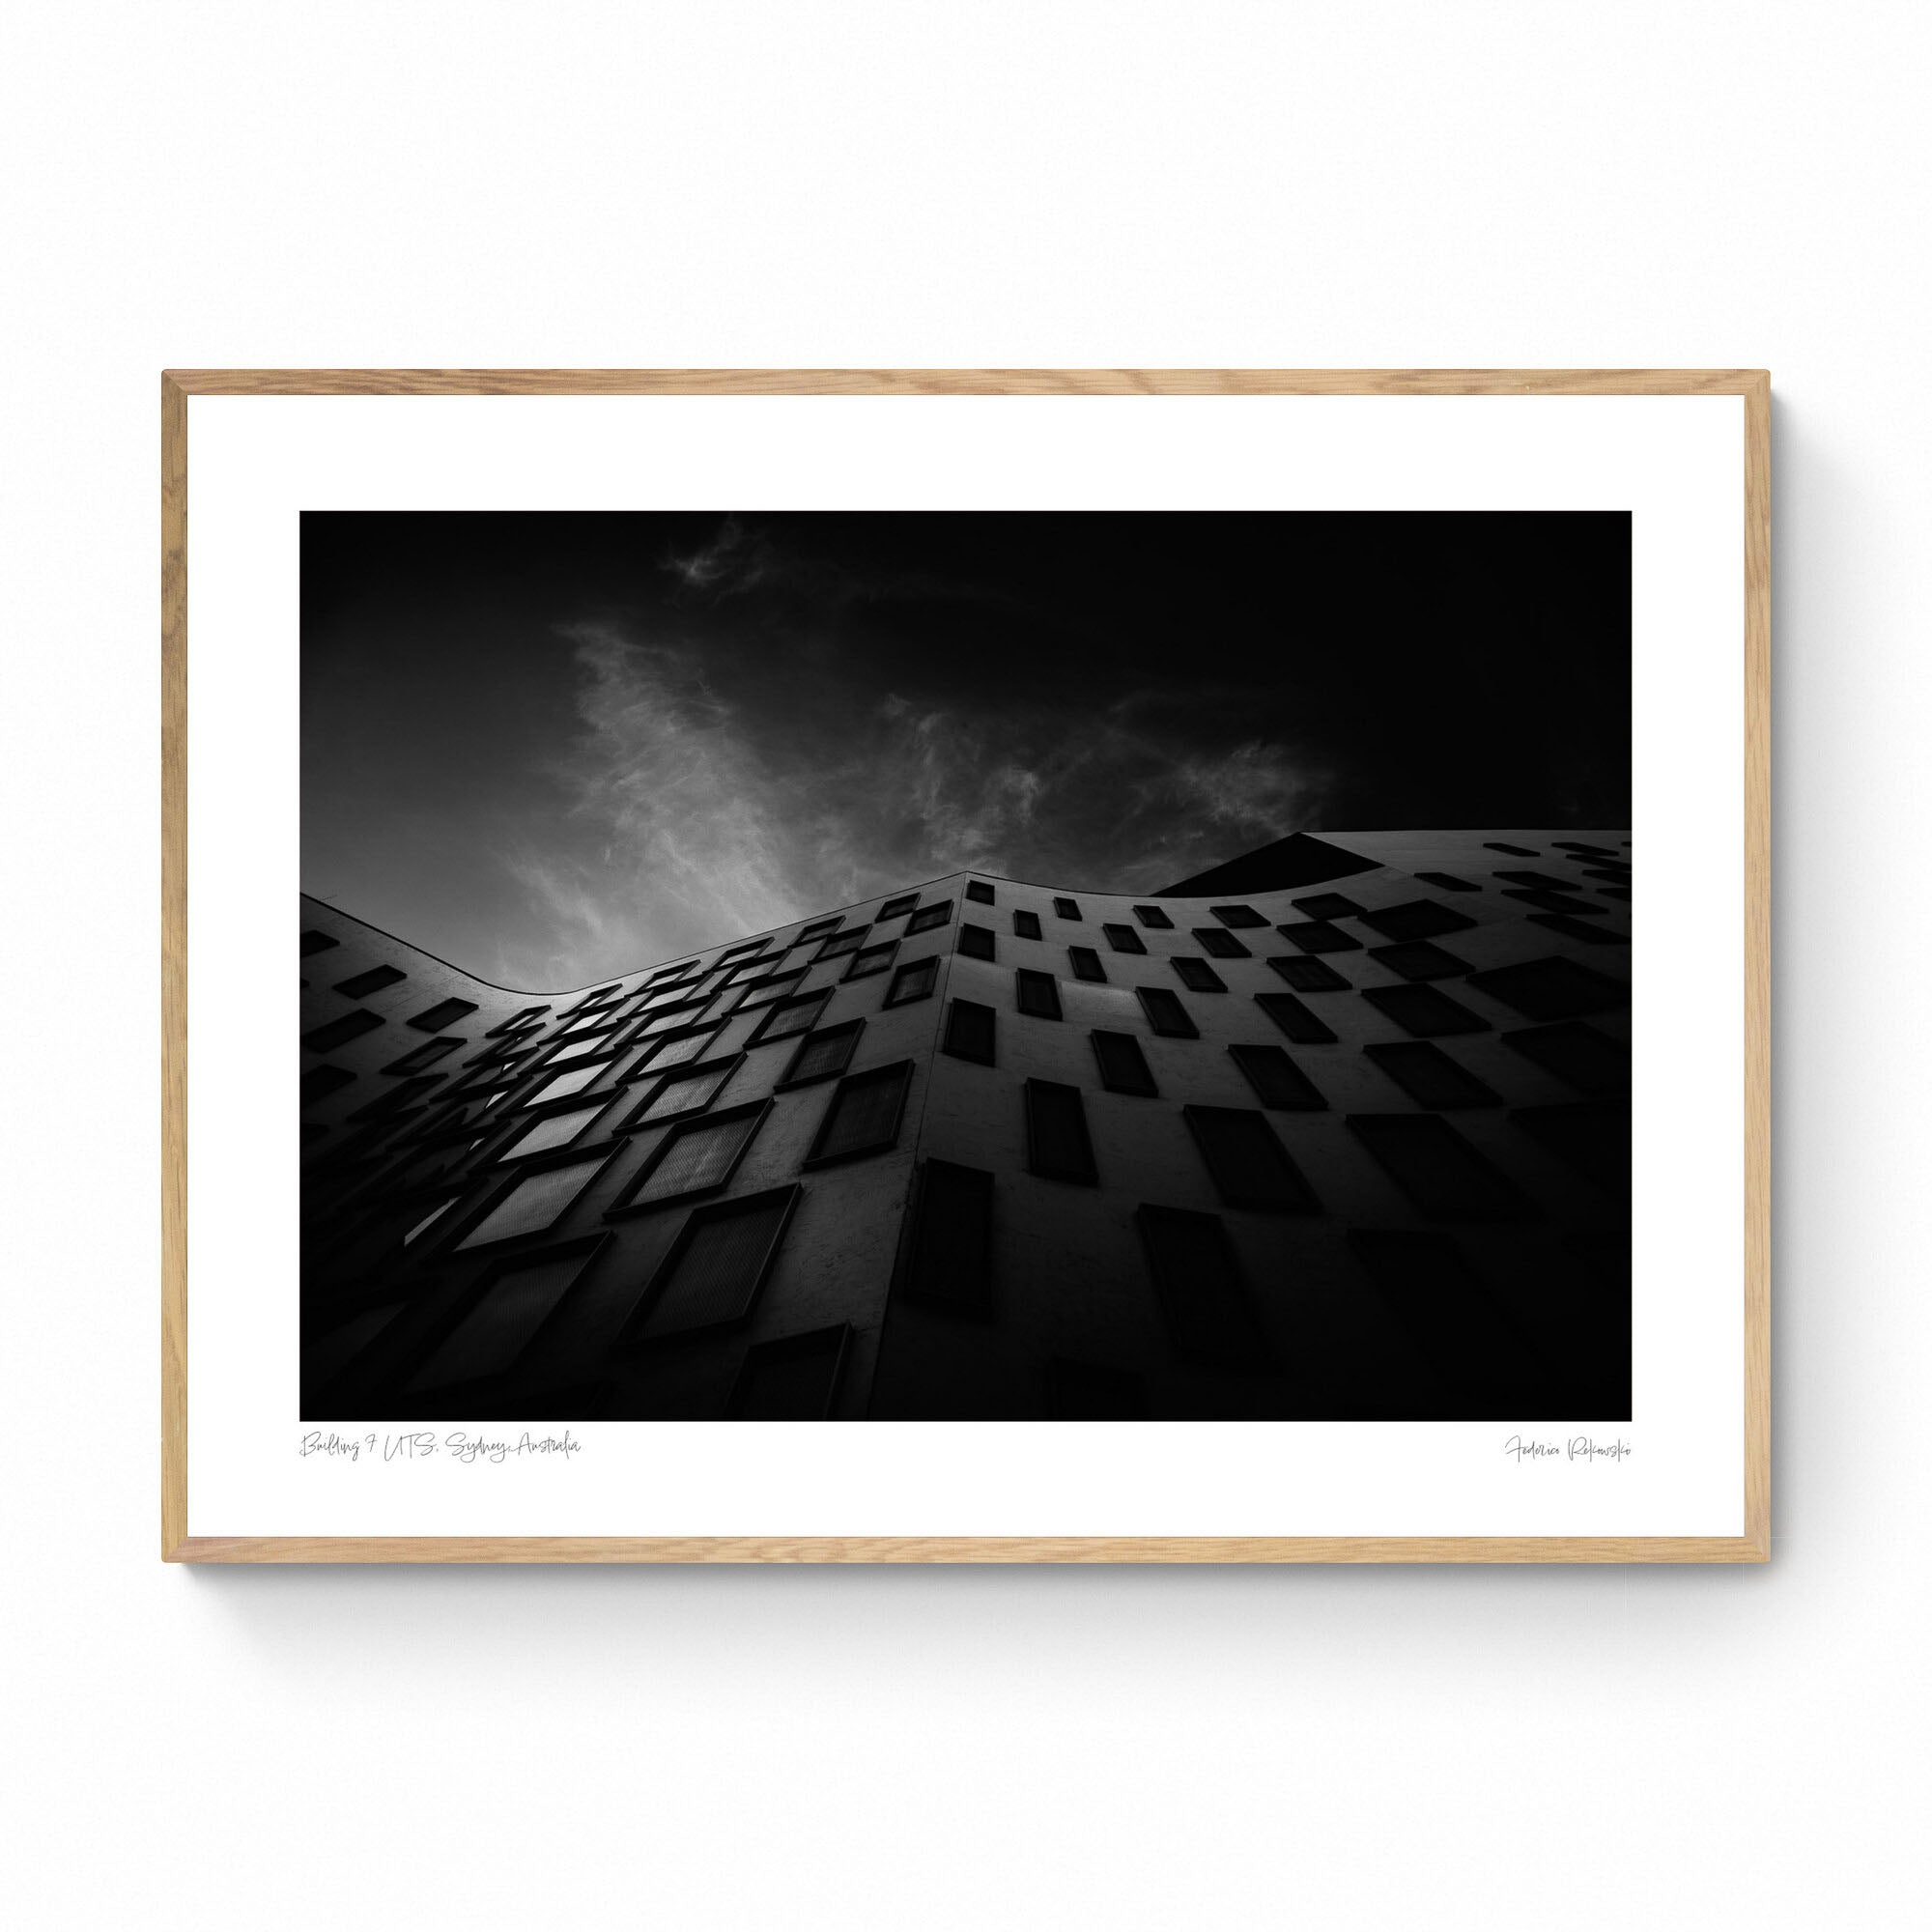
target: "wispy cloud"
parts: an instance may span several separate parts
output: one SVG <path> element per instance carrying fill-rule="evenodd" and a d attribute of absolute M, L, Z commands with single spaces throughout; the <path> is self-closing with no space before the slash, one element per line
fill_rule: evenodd
<path fill-rule="evenodd" d="M 660 960 L 968 867 L 1057 885 L 1143 890 L 1306 823 L 1321 780 L 1277 749 L 1253 742 L 1210 753 L 1187 750 L 1173 698 L 1133 693 L 1090 713 L 1044 706 L 924 703 L 898 693 L 813 687 L 790 704 L 771 694 L 768 657 L 749 666 L 688 639 L 637 638 L 613 623 L 571 626 L 582 731 L 555 774 L 568 807 L 553 837 L 501 853 L 545 943 L 530 956 L 503 962 L 512 982 L 566 986 Z M 686 559 L 696 582 L 743 565 Z"/>

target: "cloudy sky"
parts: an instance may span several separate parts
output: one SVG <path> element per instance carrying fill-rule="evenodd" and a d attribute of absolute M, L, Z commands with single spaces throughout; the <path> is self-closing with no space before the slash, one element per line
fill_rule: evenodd
<path fill-rule="evenodd" d="M 718 514 L 681 515 L 305 515 L 302 531 L 302 888 L 489 980 L 524 990 L 561 990 L 963 867 L 1059 885 L 1147 893 L 1290 832 L 1466 825 L 1605 826 L 1629 823 L 1629 523 L 1624 516 Z"/>

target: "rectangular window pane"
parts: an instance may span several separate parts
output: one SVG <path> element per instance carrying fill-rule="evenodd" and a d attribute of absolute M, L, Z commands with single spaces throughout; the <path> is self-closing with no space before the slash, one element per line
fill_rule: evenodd
<path fill-rule="evenodd" d="M 793 992 L 808 969 L 801 967 L 789 972 L 753 980 L 745 988 L 744 995 L 738 1004 L 738 1010 L 752 1009 L 782 1000 Z"/>
<path fill-rule="evenodd" d="M 1453 1397 L 1492 1405 L 1492 1412 L 1500 1414 L 1531 1402 L 1540 1377 L 1534 1356 L 1455 1243 L 1444 1236 L 1412 1232 L 1355 1230 L 1349 1240 L 1381 1296 Z"/>
<path fill-rule="evenodd" d="M 1576 1018 L 1629 1004 L 1629 986 L 1574 961 L 1553 955 L 1520 964 L 1470 975 L 1465 983 L 1534 1020 L 1558 1020 Z"/>
<path fill-rule="evenodd" d="M 860 1037 L 863 1022 L 847 1022 L 808 1036 L 801 1043 L 785 1072 L 785 1084 L 790 1085 L 841 1073 L 849 1063 Z"/>
<path fill-rule="evenodd" d="M 1363 942 L 1355 936 L 1329 923 L 1311 921 L 1299 923 L 1282 924 L 1276 931 L 1304 953 L 1317 953 L 1360 950 Z"/>
<path fill-rule="evenodd" d="M 1347 1124 L 1425 1217 L 1454 1222 L 1487 1222 L 1530 1218 L 1534 1211 L 1514 1185 L 1457 1132 L 1434 1114 L 1350 1116 Z"/>
<path fill-rule="evenodd" d="M 906 1293 L 918 1299 L 938 1302 L 963 1310 L 990 1312 L 992 1297 L 992 1221 L 994 1179 L 989 1172 L 930 1159 L 921 1169 L 918 1216 L 904 1284 Z"/>
<path fill-rule="evenodd" d="M 1137 1038 L 1131 1035 L 1096 1030 L 1091 1036 L 1104 1085 L 1109 1091 L 1145 1097 L 1157 1097 L 1157 1087 Z"/>
<path fill-rule="evenodd" d="M 1311 920 L 1325 921 L 1361 916 L 1365 908 L 1346 896 L 1338 894 L 1319 894 L 1296 898 L 1292 902 L 1295 910 Z"/>
<path fill-rule="evenodd" d="M 303 1035 L 300 1043 L 305 1050 L 317 1053 L 331 1052 L 367 1033 L 382 1027 L 385 1023 L 380 1016 L 365 1010 L 356 1010 Z"/>
<path fill-rule="evenodd" d="M 1218 974 L 1206 961 L 1189 957 L 1175 957 L 1172 963 L 1182 983 L 1191 990 L 1205 992 L 1226 992 L 1226 985 Z"/>
<path fill-rule="evenodd" d="M 592 1105 L 540 1118 L 534 1122 L 507 1147 L 498 1158 L 505 1160 L 523 1158 L 567 1146 L 588 1127 L 606 1103 L 600 1100 Z"/>
<path fill-rule="evenodd" d="M 827 939 L 819 949 L 815 958 L 822 960 L 841 956 L 856 952 L 866 941 L 869 928 L 856 928 L 843 932 L 838 933 Z"/>
<path fill-rule="evenodd" d="M 745 1319 L 771 1265 L 797 1190 L 790 1188 L 720 1209 L 695 1211 L 650 1285 L 642 1325 L 642 1333 L 649 1338 L 716 1326 Z"/>
<path fill-rule="evenodd" d="M 1253 928 L 1265 926 L 1268 921 L 1248 905 L 1212 906 L 1209 911 L 1228 927 Z"/>
<path fill-rule="evenodd" d="M 807 923 L 802 927 L 794 943 L 802 943 L 822 937 L 826 933 L 836 930 L 839 923 L 838 918 L 835 916 Z"/>
<path fill-rule="evenodd" d="M 581 1091 L 592 1083 L 605 1069 L 605 1064 L 578 1067 L 555 1075 L 543 1083 L 530 1096 L 532 1105 L 564 1097 Z"/>
<path fill-rule="evenodd" d="M 308 1070 L 301 1075 L 299 1086 L 299 1105 L 306 1107 L 354 1083 L 358 1077 L 351 1071 L 329 1065 L 322 1065 Z"/>
<path fill-rule="evenodd" d="M 809 1031 L 831 998 L 831 988 L 775 1005 L 754 1037 L 760 1041 L 784 1037 Z"/>
<path fill-rule="evenodd" d="M 432 1007 L 410 1019 L 408 1023 L 412 1028 L 435 1034 L 479 1009 L 475 1003 L 457 999 L 449 999 Z"/>
<path fill-rule="evenodd" d="M 1351 982 L 1322 959 L 1311 956 L 1279 955 L 1267 958 L 1266 964 L 1290 986 L 1298 992 L 1349 990 Z"/>
<path fill-rule="evenodd" d="M 444 1058 L 466 1043 L 461 1037 L 447 1037 L 429 1041 L 381 1068 L 384 1073 L 405 1074 L 417 1072 Z"/>
<path fill-rule="evenodd" d="M 1031 1016 L 1057 1020 L 1062 1017 L 1057 982 L 1053 975 L 1023 969 L 1016 972 L 1017 1003 L 1020 1011 Z"/>
<path fill-rule="evenodd" d="M 959 927 L 958 950 L 964 955 L 989 961 L 996 957 L 995 936 L 991 929 L 965 923 Z"/>
<path fill-rule="evenodd" d="M 1126 953 L 1144 954 L 1147 951 L 1145 944 L 1133 928 L 1124 924 L 1107 923 L 1102 925 L 1104 934 L 1115 951 Z"/>
<path fill-rule="evenodd" d="M 1363 989 L 1364 998 L 1412 1037 L 1426 1038 L 1490 1031 L 1490 1023 L 1433 985 L 1414 984 Z"/>
<path fill-rule="evenodd" d="M 1369 957 L 1409 981 L 1427 981 L 1463 975 L 1470 970 L 1468 962 L 1431 942 L 1415 941 L 1370 949 Z"/>
<path fill-rule="evenodd" d="M 929 957 L 900 966 L 895 972 L 885 1002 L 889 1008 L 927 997 L 933 990 L 936 980 L 938 961 L 936 957 Z"/>
<path fill-rule="evenodd" d="M 1199 1032 L 1179 997 L 1165 988 L 1143 987 L 1136 990 L 1151 1029 L 1156 1035 L 1175 1037 L 1199 1037 Z"/>
<path fill-rule="evenodd" d="M 905 1094 L 912 1073 L 911 1062 L 903 1062 L 841 1080 L 829 1100 L 809 1161 L 819 1162 L 886 1151 L 895 1140 Z"/>
<path fill-rule="evenodd" d="M 950 1055 L 990 1065 L 995 1062 L 996 1017 L 994 1009 L 979 1003 L 954 998 L 949 1005 L 944 1049 Z"/>
<path fill-rule="evenodd" d="M 944 902 L 920 908 L 910 919 L 906 930 L 910 934 L 935 928 L 949 923 L 952 915 L 952 902 Z"/>
<path fill-rule="evenodd" d="M 336 947 L 340 943 L 335 937 L 311 929 L 300 933 L 300 955 L 305 958 L 319 952 Z"/>
<path fill-rule="evenodd" d="M 664 1152 L 631 1201 L 638 1203 L 653 1202 L 723 1185 L 761 1122 L 765 1107 L 755 1107 L 672 1128 L 664 1145 Z"/>
<path fill-rule="evenodd" d="M 1186 1121 L 1222 1199 L 1233 1206 L 1299 1213 L 1320 1212 L 1320 1204 L 1262 1113 L 1249 1110 L 1190 1106 L 1183 1109 Z"/>
<path fill-rule="evenodd" d="M 1218 927 L 1193 928 L 1192 936 L 1201 949 L 1212 957 L 1229 958 L 1251 956 L 1248 949 L 1233 933 Z"/>
<path fill-rule="evenodd" d="M 993 903 L 995 896 L 993 887 L 988 883 L 978 881 L 972 881 L 965 887 L 966 896 L 971 901 L 989 904 Z"/>
<path fill-rule="evenodd" d="M 1013 930 L 1016 936 L 1032 940 L 1041 939 L 1041 926 L 1037 915 L 1025 911 L 1015 911 L 1012 916 Z"/>
<path fill-rule="evenodd" d="M 1629 1107 L 1619 1100 L 1599 1100 L 1520 1109 L 1508 1116 L 1512 1125 L 1531 1135 L 1549 1154 L 1620 1201 L 1629 1201 L 1631 1181 L 1631 1119 Z"/>
<path fill-rule="evenodd" d="M 1097 1179 L 1080 1091 L 1071 1085 L 1029 1079 L 1025 1087 L 1030 1172 L 1041 1177 L 1091 1184 Z"/>
<path fill-rule="evenodd" d="M 1253 1314 L 1233 1248 L 1218 1215 L 1143 1205 L 1136 1215 L 1171 1343 L 1181 1356 L 1230 1368 L 1248 1368 L 1266 1361 L 1270 1353 Z"/>
<path fill-rule="evenodd" d="M 654 1071 L 672 1065 L 698 1060 L 718 1036 L 717 1029 L 703 1029 L 694 1033 L 668 1037 L 650 1054 L 647 1065 Z"/>
<path fill-rule="evenodd" d="M 1596 946 L 1628 946 L 1631 942 L 1627 935 L 1601 924 L 1594 924 L 1580 919 L 1552 914 L 1532 914 L 1529 922 L 1568 939 Z M 1584 910 L 1601 913 L 1605 909 L 1599 907 L 1589 907 Z"/>
<path fill-rule="evenodd" d="M 1082 947 L 1068 948 L 1068 958 L 1074 976 L 1077 980 L 1089 981 L 1105 981 L 1107 976 L 1098 954 L 1094 950 Z"/>
<path fill-rule="evenodd" d="M 1363 1048 L 1366 1056 L 1420 1105 L 1433 1109 L 1501 1105 L 1500 1097 L 1444 1051 L 1426 1040 L 1371 1044 Z"/>
<path fill-rule="evenodd" d="M 1255 996 L 1256 1003 L 1273 1023 L 1292 1040 L 1304 1044 L 1332 1043 L 1338 1037 L 1294 995 L 1283 993 L 1263 993 Z"/>
<path fill-rule="evenodd" d="M 1065 920 L 1077 922 L 1082 920 L 1082 913 L 1078 902 L 1070 897 L 1056 897 L 1053 902 L 1056 915 Z"/>
<path fill-rule="evenodd" d="M 333 990 L 353 999 L 359 999 L 406 980 L 407 974 L 392 966 L 383 965 L 337 982 Z"/>
<path fill-rule="evenodd" d="M 556 1308 L 584 1266 L 584 1257 L 580 1255 L 539 1262 L 497 1274 L 475 1303 L 411 1378 L 408 1390 L 422 1391 L 507 1374 L 529 1345 L 541 1325 Z"/>
<path fill-rule="evenodd" d="M 1378 909 L 1362 914 L 1363 922 L 1387 939 L 1401 941 L 1427 939 L 1475 926 L 1476 921 L 1435 900 L 1417 899 L 1395 906 Z"/>
<path fill-rule="evenodd" d="M 917 894 L 898 896 L 888 901 L 881 907 L 877 917 L 881 921 L 898 918 L 913 912 L 917 905 Z"/>
<path fill-rule="evenodd" d="M 844 976 L 845 980 L 854 980 L 883 972 L 890 966 L 897 949 L 897 941 L 893 941 L 860 949 L 853 956 L 851 964 Z"/>
<path fill-rule="evenodd" d="M 626 1124 L 635 1126 L 696 1111 L 708 1106 L 731 1076 L 737 1064 L 735 1059 L 699 1067 L 666 1078 Z"/>
<path fill-rule="evenodd" d="M 467 1249 L 549 1229 L 561 1218 L 593 1178 L 604 1156 L 526 1174 L 515 1183 L 507 1195 L 458 1243 L 459 1248 Z"/>
<path fill-rule="evenodd" d="M 1230 1046 L 1229 1052 L 1265 1108 L 1284 1110 L 1319 1110 L 1326 1108 L 1325 1098 L 1307 1076 L 1281 1048 L 1269 1045 L 1236 1045 Z"/>
<path fill-rule="evenodd" d="M 726 1419 L 767 1421 L 820 1421 L 830 1415 L 849 1329 L 843 1324 L 758 1344 L 749 1350 L 724 1410 Z"/>
<path fill-rule="evenodd" d="M 1173 922 L 1164 909 L 1150 905 L 1136 905 L 1132 908 L 1136 918 L 1146 926 L 1152 929 L 1172 929 Z"/>
<path fill-rule="evenodd" d="M 1501 1034 L 1501 1042 L 1574 1088 L 1590 1094 L 1609 1094 L 1627 1092 L 1630 1085 L 1630 1054 L 1628 1045 L 1581 1022 L 1569 1022 Z"/>

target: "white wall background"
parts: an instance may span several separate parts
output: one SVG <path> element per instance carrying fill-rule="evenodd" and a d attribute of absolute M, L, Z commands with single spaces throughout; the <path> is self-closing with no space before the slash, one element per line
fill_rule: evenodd
<path fill-rule="evenodd" d="M 0 1111 L 7 1229 L 0 1412 L 8 1511 L 0 1892 L 22 1926 L 488 1926 L 1308 1923 L 1369 1927 L 1886 1926 L 1918 1922 L 1927 1756 L 1925 1472 L 1918 1401 L 1932 1339 L 1922 1247 L 1926 813 L 1919 777 L 1932 432 L 1925 384 L 1928 18 L 1914 6 L 970 5 L 86 6 L 14 12 L 0 61 L 0 512 L 10 1104 Z M 1769 364 L 1776 373 L 1779 1144 L 1776 1561 L 1748 1572 L 185 1573 L 156 1561 L 156 391 L 165 363 Z"/>

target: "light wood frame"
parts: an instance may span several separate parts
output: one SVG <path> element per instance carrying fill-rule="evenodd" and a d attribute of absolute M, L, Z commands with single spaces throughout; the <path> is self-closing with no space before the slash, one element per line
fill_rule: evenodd
<path fill-rule="evenodd" d="M 161 380 L 162 1062 L 161 1556 L 187 1562 L 867 1562 L 1109 1563 L 1766 1562 L 1770 1552 L 1770 376 L 1765 370 L 171 370 Z M 1744 548 L 1746 1034 L 1745 1045 L 1744 1533 L 1734 1537 L 358 1537 L 187 1535 L 186 936 L 187 400 L 190 395 L 1238 395 L 1518 396 L 1735 395 L 1744 398 Z"/>

